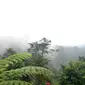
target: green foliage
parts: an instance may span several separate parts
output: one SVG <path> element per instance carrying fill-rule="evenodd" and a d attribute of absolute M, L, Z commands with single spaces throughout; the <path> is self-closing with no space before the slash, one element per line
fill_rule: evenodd
<path fill-rule="evenodd" d="M 16 52 L 17 51 L 13 50 L 13 48 L 10 48 L 6 49 L 6 50 L 3 54 L 4 59 L 5 58 L 11 55 L 16 54 Z"/>
<path fill-rule="evenodd" d="M 1 55 L 0 56 L 0 60 L 3 59 L 5 58 Z"/>
<path fill-rule="evenodd" d="M 11 70 L 3 72 L 0 76 L 1 77 L 4 79 L 8 80 L 12 80 L 15 79 L 13 80 L 18 79 L 25 77 L 23 78 L 27 77 L 25 78 L 29 77 L 27 78 L 31 77 L 29 78 L 36 77 L 38 74 L 38 77 L 41 77 L 42 74 L 42 78 L 46 79 L 50 79 L 50 78 L 52 74 L 52 72 L 47 69 L 40 67 L 30 66 L 26 66 L 28 67 L 25 67 L 18 69 Z"/>
<path fill-rule="evenodd" d="M 32 84 L 24 81 L 16 80 L 13 80 L 9 81 L 4 81 L 0 83 L 0 85 L 32 85 Z"/>
<path fill-rule="evenodd" d="M 40 85 L 40 83 L 45 82 L 47 79 L 47 81 L 52 79 L 51 78 L 51 77 L 53 74 L 51 71 L 45 68 L 41 67 L 31 66 L 26 66 L 26 68 L 23 62 L 27 59 L 31 57 L 32 55 L 28 53 L 18 53 L 20 54 L 16 54 L 9 56 L 9 57 L 2 60 L 0 60 L 0 85 L 33 85 L 37 84 L 35 85 Z"/>
<path fill-rule="evenodd" d="M 8 69 L 12 69 L 17 68 L 24 66 L 24 61 L 27 59 L 31 56 L 31 54 L 25 53 L 20 53 L 12 55 L 11 55 L 7 58 L 3 59 L 5 60 L 0 60 L 0 68 L 4 68 L 8 70 Z"/>
<path fill-rule="evenodd" d="M 31 48 L 27 49 L 29 53 L 32 53 L 34 55 L 41 55 L 42 56 L 46 53 L 48 53 L 48 48 L 51 43 L 51 41 L 45 38 L 40 39 L 42 40 L 35 42 L 31 43 L 27 43 L 31 46 L 29 47 Z"/>
<path fill-rule="evenodd" d="M 48 51 L 48 48 L 51 43 L 51 41 L 45 38 L 43 38 L 43 39 L 37 42 L 29 43 L 29 45 L 30 46 L 29 49 L 27 49 L 29 53 L 32 53 L 32 56 L 31 59 L 29 61 L 25 62 L 31 65 L 33 65 L 33 66 L 35 65 L 35 66 L 41 66 L 41 67 L 45 67 L 48 64 L 49 60 L 45 58 L 45 54 L 48 54 L 49 51 Z M 29 62 L 29 63 L 28 62 Z"/>
<path fill-rule="evenodd" d="M 59 78 L 60 85 L 85 85 L 85 80 L 83 76 L 85 75 L 84 73 L 83 75 L 83 71 L 85 74 L 85 68 L 82 69 L 82 65 L 83 66 L 85 67 L 85 63 L 84 62 L 84 66 L 82 62 L 70 62 L 68 66 L 63 66 L 62 64 L 61 68 L 62 66 L 61 72 L 61 76 Z"/>
<path fill-rule="evenodd" d="M 85 57 L 83 56 L 79 56 L 79 61 L 81 61 L 85 62 Z"/>
<path fill-rule="evenodd" d="M 38 66 L 42 67 L 46 67 L 46 66 L 50 60 L 46 59 L 48 58 L 44 58 L 41 56 L 35 57 L 37 56 L 34 57 L 33 55 L 31 58 L 25 61 L 25 65 Z"/>

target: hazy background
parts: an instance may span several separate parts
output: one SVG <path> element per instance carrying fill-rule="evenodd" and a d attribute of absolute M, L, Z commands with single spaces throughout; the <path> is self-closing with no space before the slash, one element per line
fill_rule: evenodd
<path fill-rule="evenodd" d="M 85 27 L 85 0 L 79 1 L 81 0 L 24 0 L 26 1 L 22 0 L 0 0 L 0 36 L 13 36 L 17 38 L 18 37 L 28 36 L 30 41 L 33 41 L 41 39 L 43 37 L 45 37 L 51 39 L 54 45 L 73 45 L 80 45 L 85 43 L 84 37 L 85 35 L 84 31 Z"/>
<path fill-rule="evenodd" d="M 79 56 L 85 56 L 85 30 L 85 0 L 0 0 L 0 53 L 2 54 L 6 48 L 12 47 L 13 48 L 19 52 L 26 51 L 27 47 L 28 49 L 28 44 L 26 43 L 39 40 L 43 37 L 45 37 L 51 40 L 52 40 L 52 45 L 54 48 L 58 48 L 61 50 L 58 52 L 53 54 L 53 56 L 49 58 L 52 59 L 52 64 L 53 62 L 54 68 L 57 64 L 59 66 L 60 63 L 65 63 L 70 60 L 75 59 L 75 61 L 78 57 Z"/>
<path fill-rule="evenodd" d="M 50 53 L 49 51 L 49 54 L 47 56 L 50 61 L 51 59 L 50 65 L 51 67 L 51 65 L 56 68 L 57 66 L 57 68 L 60 67 L 60 64 L 67 64 L 69 61 L 74 60 L 74 61 L 78 60 L 78 57 L 81 56 L 85 56 L 85 44 L 84 44 L 80 46 L 64 46 L 56 45 L 52 45 L 50 46 L 54 49 L 59 49 L 59 51 L 58 52 L 54 52 Z M 18 52 L 22 52 L 27 51 L 27 50 L 29 47 L 28 43 L 30 42 L 29 37 L 27 41 L 26 37 L 18 37 L 14 38 L 16 37 L 6 36 L 2 36 L 4 37 L 0 37 L 0 53 L 1 55 L 5 52 L 7 48 L 12 48 L 16 51 Z"/>

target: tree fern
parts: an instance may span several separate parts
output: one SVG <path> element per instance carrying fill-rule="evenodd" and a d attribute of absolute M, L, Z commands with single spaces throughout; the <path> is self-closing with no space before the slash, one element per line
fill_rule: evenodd
<path fill-rule="evenodd" d="M 8 69 L 7 70 L 9 69 L 7 68 L 12 69 L 18 67 L 22 67 L 22 66 L 24 62 L 23 61 L 31 57 L 31 54 L 25 53 L 20 53 L 12 55 L 7 58 L 3 60 L 0 60 L 0 68 L 2 68 L 4 70 Z M 11 67 L 12 68 L 10 68 L 10 67 Z"/>
<path fill-rule="evenodd" d="M 49 79 L 51 77 L 52 73 L 47 69 L 40 67 L 28 66 L 29 67 L 24 67 L 20 69 L 17 69 L 3 72 L 0 77 L 2 77 L 4 79 L 8 80 L 15 79 L 19 79 L 23 77 L 31 77 L 31 78 L 36 76 L 39 75 L 39 76 L 43 75 L 41 76 L 47 79 Z"/>
<path fill-rule="evenodd" d="M 26 66 L 25 68 L 24 63 L 24 61 L 32 56 L 30 55 L 32 54 L 24 53 L 18 53 L 20 54 L 16 54 L 12 55 L 5 59 L 4 60 L 0 60 L 0 85 L 34 85 L 31 83 L 29 83 L 33 81 L 33 79 L 46 80 L 50 80 L 52 75 L 53 75 L 51 71 L 45 68 L 41 67 L 31 66 Z"/>
<path fill-rule="evenodd" d="M 32 83 L 25 82 L 25 81 L 16 80 L 12 80 L 10 81 L 4 81 L 0 83 L 0 85 L 32 85 Z"/>

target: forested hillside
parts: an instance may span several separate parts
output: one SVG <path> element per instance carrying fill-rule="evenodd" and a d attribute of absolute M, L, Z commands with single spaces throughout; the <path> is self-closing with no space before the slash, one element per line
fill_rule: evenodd
<path fill-rule="evenodd" d="M 56 53 L 54 53 L 54 57 L 55 55 L 53 62 L 56 62 L 55 65 L 56 63 L 55 68 L 57 64 L 58 68 L 60 65 L 61 64 L 67 64 L 68 62 L 69 61 L 74 60 L 74 61 L 78 60 L 78 57 L 81 56 L 85 56 L 85 47 L 80 47 L 76 46 L 72 47 L 71 46 L 67 47 L 61 46 L 55 46 L 56 49 L 58 49 L 60 50 Z"/>
<path fill-rule="evenodd" d="M 52 45 L 52 41 L 46 38 L 43 38 L 40 40 L 32 42 L 27 42 L 22 40 L 10 38 L 7 39 L 3 38 L 0 43 L 1 48 L 0 49 L 0 85 L 49 85 L 47 84 L 56 85 L 85 85 L 85 68 L 84 70 L 85 64 L 85 47 L 80 47 L 76 46 L 72 47 L 71 46 L 67 47 L 63 46 L 57 46 L 59 45 L 54 46 Z"/>
<path fill-rule="evenodd" d="M 60 65 L 61 64 L 66 64 L 69 62 L 67 61 L 73 60 L 77 60 L 79 56 L 85 56 L 85 46 L 84 45 L 80 47 L 78 46 L 72 46 L 74 47 L 70 46 L 67 47 L 63 46 L 57 46 L 59 45 L 53 46 L 53 45 L 50 47 L 56 50 L 56 49 L 60 50 L 58 52 L 52 51 L 54 52 L 49 52 L 48 56 L 50 57 L 48 57 L 52 62 L 51 63 L 54 68 L 58 67 L 59 69 Z M 16 51 L 19 52 L 23 52 L 27 51 L 28 46 L 29 47 L 28 43 L 30 43 L 28 41 L 30 40 L 26 40 L 22 38 L 23 39 L 11 37 L 0 37 L 0 53 L 1 55 L 7 50 L 5 49 L 12 48 Z"/>

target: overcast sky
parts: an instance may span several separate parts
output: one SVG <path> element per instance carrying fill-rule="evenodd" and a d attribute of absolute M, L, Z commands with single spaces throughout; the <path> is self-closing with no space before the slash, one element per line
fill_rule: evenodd
<path fill-rule="evenodd" d="M 85 7 L 85 0 L 0 0 L 0 36 L 13 36 L 17 38 L 18 37 L 24 37 L 30 40 L 31 41 L 38 40 L 42 38 L 43 37 L 47 37 L 45 38 L 51 39 L 54 45 L 77 45 L 84 44 L 85 42 Z"/>

